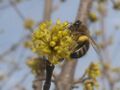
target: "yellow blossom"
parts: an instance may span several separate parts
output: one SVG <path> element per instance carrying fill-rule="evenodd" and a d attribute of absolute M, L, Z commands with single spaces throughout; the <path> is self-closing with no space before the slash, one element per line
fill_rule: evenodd
<path fill-rule="evenodd" d="M 52 40 L 56 42 L 58 39 L 58 37 L 57 36 L 53 36 L 52 39 Z"/>
<path fill-rule="evenodd" d="M 29 48 L 31 44 L 29 41 L 25 41 L 27 42 L 24 42 L 24 47 Z"/>
<path fill-rule="evenodd" d="M 94 87 L 93 82 L 92 82 L 88 80 L 86 80 L 84 84 L 84 90 L 93 90 Z"/>
<path fill-rule="evenodd" d="M 98 89 L 99 87 L 99 85 L 97 79 L 99 75 L 100 77 L 100 69 L 98 64 L 96 63 L 91 63 L 88 68 L 86 72 L 87 78 L 86 80 L 85 78 L 84 85 L 84 90 L 94 90 L 94 88 Z"/>
<path fill-rule="evenodd" d="M 63 58 L 68 59 L 70 55 L 71 52 L 73 52 L 69 49 L 74 48 L 72 45 L 74 40 L 73 39 L 71 36 L 71 33 L 69 29 L 68 30 L 69 23 L 67 22 L 63 22 L 63 24 L 60 20 L 56 20 L 58 21 L 54 24 L 53 25 L 51 21 L 47 21 L 40 24 L 38 28 L 33 32 L 31 42 L 31 47 L 30 47 L 33 51 L 39 55 L 44 56 L 46 56 L 51 63 L 54 64 L 58 64 L 62 57 Z"/>
<path fill-rule="evenodd" d="M 94 90 L 94 88 L 98 89 L 99 87 L 99 85 L 97 81 L 95 80 L 90 79 L 86 79 L 84 82 L 84 90 Z"/>
<path fill-rule="evenodd" d="M 34 25 L 34 21 L 31 19 L 26 19 L 24 22 L 24 27 L 27 29 L 32 29 L 32 28 Z"/>
<path fill-rule="evenodd" d="M 96 79 L 99 75 L 100 77 L 100 69 L 98 64 L 92 63 L 91 63 L 88 69 L 88 76 L 91 78 Z"/>
<path fill-rule="evenodd" d="M 41 59 L 43 58 L 33 57 L 31 58 L 29 58 L 26 63 L 28 66 L 29 67 L 31 68 L 33 74 L 37 74 L 44 73 L 41 71 L 45 69 L 42 68 L 45 68 L 45 62 Z"/>
<path fill-rule="evenodd" d="M 92 12 L 88 14 L 89 18 L 91 22 L 95 22 L 99 19 L 98 18 L 96 14 L 97 13 Z"/>
<path fill-rule="evenodd" d="M 53 48 L 56 44 L 56 42 L 52 41 L 50 43 L 51 48 L 52 46 Z"/>
<path fill-rule="evenodd" d="M 61 21 L 58 19 L 56 23 L 57 24 L 61 25 Z"/>

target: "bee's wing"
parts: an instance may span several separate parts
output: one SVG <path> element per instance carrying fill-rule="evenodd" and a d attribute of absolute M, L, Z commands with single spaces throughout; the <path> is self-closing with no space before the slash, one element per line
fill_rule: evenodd
<path fill-rule="evenodd" d="M 103 56 L 101 54 L 101 50 L 97 43 L 96 43 L 90 35 L 88 35 L 89 39 L 89 40 L 91 44 L 98 56 L 100 60 L 104 60 L 103 59 Z M 100 61 L 102 62 L 104 61 Z"/>
<path fill-rule="evenodd" d="M 92 37 L 89 37 L 90 43 L 91 41 L 92 46 L 97 53 L 99 54 L 101 51 L 100 52 L 100 47 L 98 45 L 93 39 Z"/>

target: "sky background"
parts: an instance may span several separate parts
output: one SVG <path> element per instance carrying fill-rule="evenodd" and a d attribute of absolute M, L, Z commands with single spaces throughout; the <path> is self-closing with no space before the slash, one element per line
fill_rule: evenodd
<path fill-rule="evenodd" d="M 0 90 L 13 90 L 13 87 L 17 84 L 15 83 L 20 83 L 27 88 L 25 89 L 27 90 L 32 90 L 32 81 L 34 80 L 34 76 L 30 73 L 30 69 L 26 66 L 25 61 L 26 63 L 26 58 L 33 54 L 28 49 L 24 49 L 23 45 L 21 44 L 15 51 L 8 55 L 0 61 L 0 74 L 9 74 L 9 75 L 4 82 L 0 82 Z M 26 35 L 29 34 L 29 31 L 25 30 L 23 26 L 23 20 L 17 14 L 12 6 L 8 6 L 8 8 L 2 9 L 0 9 L 0 54 L 1 54 L 11 47 L 14 43 L 19 42 L 20 39 Z M 112 4 L 113 3 L 109 2 L 107 8 L 108 9 L 107 13 L 107 17 L 105 20 L 106 29 L 107 37 L 114 33 L 115 33 L 114 42 L 114 43 L 112 46 L 108 47 L 109 53 L 110 51 L 110 56 L 112 60 L 112 64 L 115 68 L 115 66 L 120 66 L 120 60 L 119 62 L 120 56 L 120 49 L 118 46 L 120 43 L 120 31 L 118 31 L 116 32 L 114 28 L 115 25 L 119 25 L 120 27 L 120 11 L 116 11 L 112 9 Z M 17 5 L 17 6 L 26 18 L 30 18 L 37 22 L 41 21 L 43 17 L 44 4 L 44 0 L 27 0 L 23 2 Z M 81 0 L 67 0 L 67 2 L 63 3 L 61 3 L 61 5 L 57 11 L 53 12 L 51 18 L 53 21 L 54 22 L 58 19 L 60 19 L 62 21 L 66 21 L 73 22 L 75 19 L 77 13 L 79 2 Z M 76 71 L 76 75 L 75 73 L 76 78 L 80 77 L 84 72 L 86 67 L 93 61 L 98 61 L 96 52 L 94 51 L 92 47 L 91 47 L 86 56 L 82 58 L 79 59 L 78 65 Z M 90 30 L 92 34 L 93 30 L 94 32 L 94 29 L 99 29 L 99 25 L 97 24 L 91 24 Z M 0 4 L 0 6 L 8 5 L 9 4 L 8 1 L 10 0 L 5 0 L 5 2 Z M 54 1 L 54 5 L 60 2 L 58 1 L 60 0 L 52 0 Z M 11 63 L 17 63 L 19 67 L 15 66 L 11 66 L 14 65 Z M 59 72 L 58 65 L 57 68 L 54 70 L 58 72 Z M 12 69 L 15 72 L 11 72 Z M 81 90 L 79 89 L 73 89 L 76 90 Z M 53 90 L 52 87 L 51 90 Z"/>

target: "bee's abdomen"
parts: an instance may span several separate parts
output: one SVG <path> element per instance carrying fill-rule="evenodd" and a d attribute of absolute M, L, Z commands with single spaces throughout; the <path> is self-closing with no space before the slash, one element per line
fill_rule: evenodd
<path fill-rule="evenodd" d="M 81 57 L 85 55 L 87 52 L 89 48 L 89 41 L 85 41 L 87 42 L 84 42 L 84 44 L 79 46 L 78 44 L 78 46 L 79 48 L 75 51 L 72 53 L 71 53 L 70 57 L 76 59 Z"/>

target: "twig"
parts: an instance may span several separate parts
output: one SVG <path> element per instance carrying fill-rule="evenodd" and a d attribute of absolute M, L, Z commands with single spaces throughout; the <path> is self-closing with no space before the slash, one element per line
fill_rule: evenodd
<path fill-rule="evenodd" d="M 11 0 L 10 0 L 9 4 L 10 2 L 10 4 L 14 9 L 19 16 L 23 21 L 23 22 L 27 19 L 25 17 L 16 5 L 16 3 L 15 3 Z M 32 33 L 34 29 L 32 28 L 28 30 L 31 32 Z"/>
<path fill-rule="evenodd" d="M 49 90 L 49 89 L 51 85 L 51 80 L 53 71 L 55 66 L 48 61 L 46 61 L 46 79 L 44 85 L 43 90 Z"/>
<path fill-rule="evenodd" d="M 2 10 L 10 7 L 10 4 L 2 6 L 1 5 L 0 10 Z"/>
<path fill-rule="evenodd" d="M 11 5 L 9 2 L 9 4 L 2 6 L 0 6 L 0 10 L 3 10 L 8 8 L 12 6 Z M 16 4 L 17 4 L 19 3 L 15 3 L 17 2 L 10 0 L 13 2 Z M 29 0 L 23 0 L 26 1 L 31 1 Z M 9 0 L 8 0 L 8 1 L 9 1 Z"/>
<path fill-rule="evenodd" d="M 13 44 L 10 48 L 0 55 L 0 61 L 2 61 L 4 57 L 17 49 L 25 39 L 26 39 L 31 35 L 27 35 L 27 36 L 22 37 L 17 43 Z"/>
<path fill-rule="evenodd" d="M 51 16 L 52 8 L 52 0 L 45 0 L 45 5 L 44 12 L 43 21 L 50 20 Z"/>
<path fill-rule="evenodd" d="M 85 70 L 85 73 L 81 76 L 83 77 L 81 77 L 77 80 L 72 83 L 75 84 L 82 83 L 84 80 L 84 78 L 87 72 Z"/>
<path fill-rule="evenodd" d="M 32 84 L 33 90 L 41 90 L 42 88 L 42 82 L 40 78 L 42 78 L 40 77 L 44 75 L 39 75 L 41 76 L 36 76 L 34 81 L 33 82 L 33 86 Z"/>
<path fill-rule="evenodd" d="M 9 1 L 11 2 L 9 2 L 16 12 L 24 22 L 25 18 L 21 12 L 17 7 L 15 3 L 11 0 Z"/>

